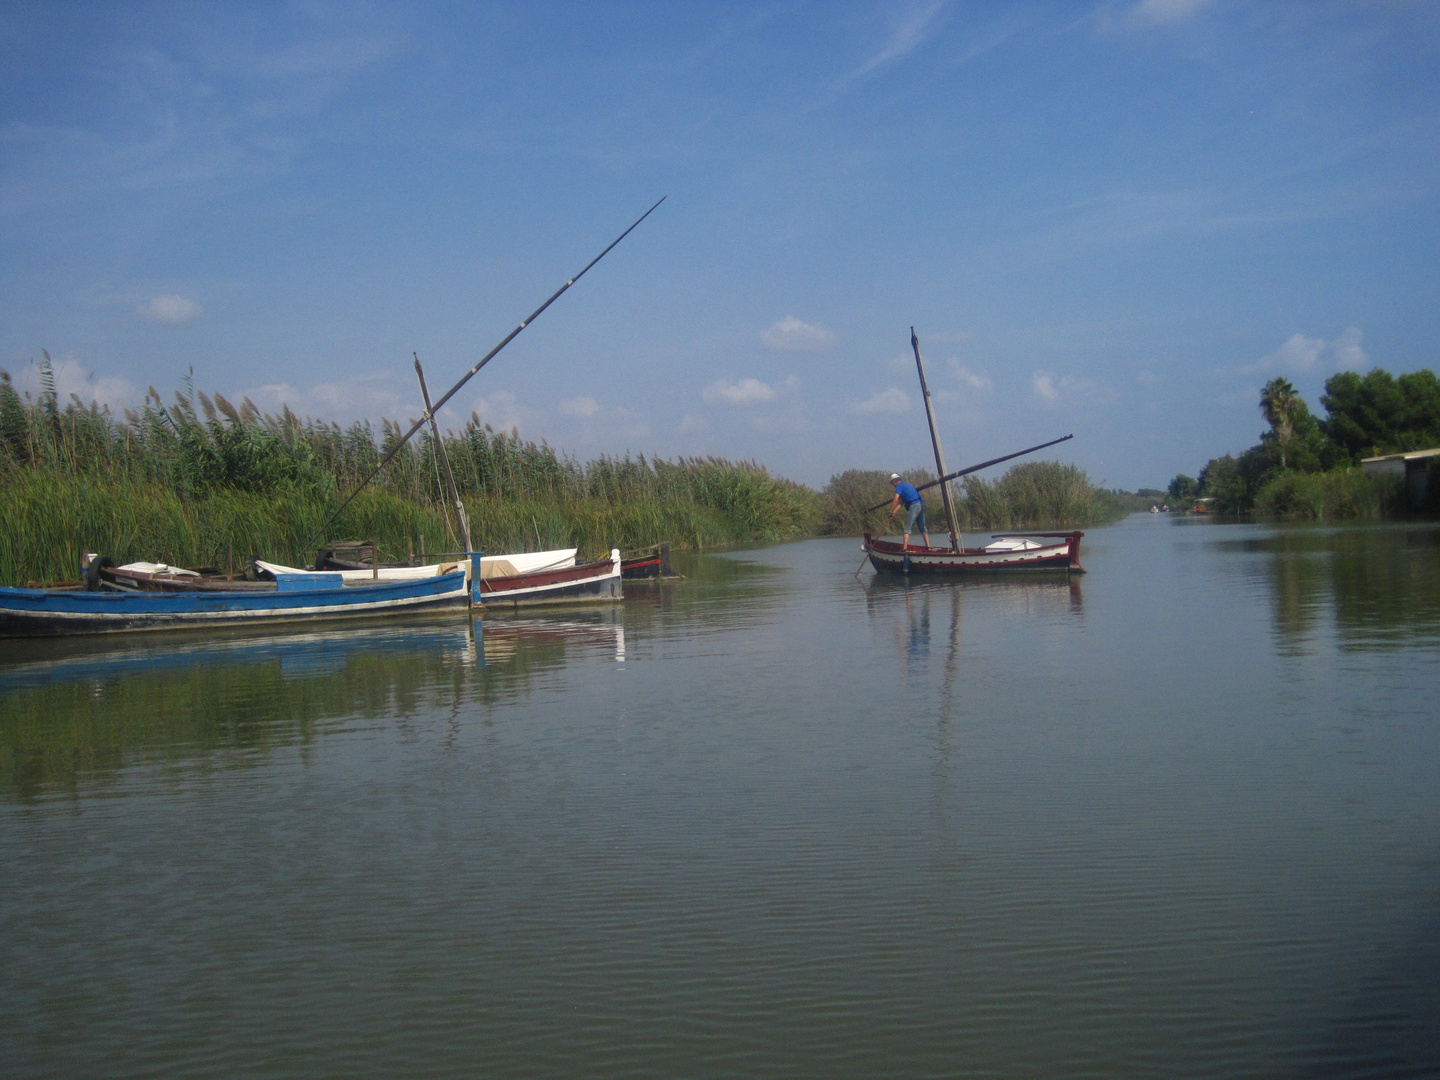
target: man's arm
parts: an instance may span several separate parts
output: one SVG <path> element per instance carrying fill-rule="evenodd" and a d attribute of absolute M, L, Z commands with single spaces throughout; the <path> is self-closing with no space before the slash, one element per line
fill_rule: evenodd
<path fill-rule="evenodd" d="M 901 496 L 897 490 L 892 500 L 888 515 L 892 519 L 901 507 Z"/>

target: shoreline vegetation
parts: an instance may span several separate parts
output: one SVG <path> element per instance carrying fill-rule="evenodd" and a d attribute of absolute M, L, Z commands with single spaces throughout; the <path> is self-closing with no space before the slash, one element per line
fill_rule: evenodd
<path fill-rule="evenodd" d="M 1291 520 L 1376 520 L 1440 514 L 1440 459 L 1429 464 L 1426 496 L 1419 506 L 1410 505 L 1404 482 L 1398 476 L 1367 473 L 1359 466 L 1363 458 L 1440 447 L 1440 381 L 1428 368 L 1396 377 L 1378 367 L 1363 376 L 1346 370 L 1328 378 L 1320 400 L 1327 416 L 1318 419 L 1286 378 L 1273 378 L 1260 390 L 1259 409 L 1270 429 L 1261 434 L 1259 443 L 1240 454 L 1212 458 L 1194 479 L 1182 473 L 1171 481 L 1166 495 L 1181 509 L 1203 499 L 1216 514 Z"/>
<path fill-rule="evenodd" d="M 93 403 L 59 402 L 47 357 L 40 367 L 39 398 L 18 394 L 8 373 L 0 371 L 0 503 L 5 541 L 0 547 L 0 584 L 19 585 L 76 579 L 85 550 L 108 555 L 117 562 L 148 560 L 192 567 L 240 568 L 253 556 L 308 566 L 316 552 L 306 546 L 334 508 L 398 441 L 403 429 L 394 421 L 350 425 L 261 413 L 248 399 L 235 406 L 219 394 L 197 393 L 189 379 L 168 406 L 152 386 L 142 406 L 118 417 Z M 866 516 L 862 509 L 891 497 L 888 472 L 851 470 L 834 476 L 822 492 L 774 475 L 759 463 L 713 458 L 600 457 L 585 463 L 509 432 L 495 432 L 474 413 L 461 430 L 445 432 L 445 444 L 478 549 L 497 552 L 576 547 L 586 556 L 665 541 L 689 550 L 809 536 L 895 531 L 882 510 Z M 345 538 L 377 542 L 384 559 L 457 551 L 461 545 L 447 518 L 437 454 L 428 432 L 413 438 L 328 529 L 324 543 Z M 1094 488 L 1081 469 L 1053 461 L 1019 464 L 994 482 L 974 476 L 952 486 L 962 529 L 1001 531 L 1022 528 L 1081 527 L 1117 519 L 1139 507 L 1133 496 Z M 925 492 L 932 537 L 946 534 L 939 491 Z M 934 476 L 916 469 L 904 475 L 916 484 Z"/>

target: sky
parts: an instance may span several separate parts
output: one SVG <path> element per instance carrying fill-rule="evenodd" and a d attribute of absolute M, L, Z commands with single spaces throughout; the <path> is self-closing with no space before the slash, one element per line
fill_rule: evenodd
<path fill-rule="evenodd" d="M 471 414 L 585 460 L 604 453 L 744 458 L 816 487 L 846 468 L 897 470 L 933 464 L 909 335 L 916 329 L 951 470 L 1069 433 L 1076 438 L 1044 455 L 1077 464 L 1104 487 L 1157 487 L 1259 439 L 1259 387 L 1283 374 L 1319 414 L 1324 380 L 1337 370 L 1436 370 L 1440 324 L 1440 4 L 1394 1 L 1121 0 L 922 3 L 7 4 L 0 8 L 0 364 L 31 392 L 45 350 L 63 391 L 122 410 L 156 387 L 169 400 L 192 368 L 195 387 L 329 421 L 417 418 L 416 354 L 437 397 L 662 195 L 667 201 L 457 394 L 440 419 L 456 428 Z"/>

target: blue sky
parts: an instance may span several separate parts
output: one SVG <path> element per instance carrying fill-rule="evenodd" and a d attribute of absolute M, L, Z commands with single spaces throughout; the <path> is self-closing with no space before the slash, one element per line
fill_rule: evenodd
<path fill-rule="evenodd" d="M 452 425 L 470 412 L 586 459 L 604 451 L 751 458 L 812 485 L 843 469 L 922 466 L 930 453 L 907 334 L 918 329 L 951 469 L 1074 431 L 1062 454 L 1111 487 L 1157 486 L 1259 436 L 1258 387 L 1283 373 L 1316 408 L 1325 377 L 1339 369 L 1437 367 L 1440 140 L 1440 8 L 1430 3 L 1163 0 L 1018 3 L 5 5 L 0 23 L 0 363 L 28 387 L 43 348 L 54 358 L 63 389 L 119 405 L 137 402 L 151 383 L 169 397 L 193 365 L 197 387 L 330 420 L 418 415 L 411 352 L 442 390 L 662 194 L 667 203 L 456 396 Z"/>

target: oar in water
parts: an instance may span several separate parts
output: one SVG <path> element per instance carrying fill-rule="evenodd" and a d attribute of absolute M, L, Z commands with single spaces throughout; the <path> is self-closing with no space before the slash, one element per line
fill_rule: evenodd
<path fill-rule="evenodd" d="M 327 519 L 307 547 L 314 545 L 356 496 L 426 423 L 428 418 L 442 407 L 483 367 L 556 300 L 627 236 L 666 199 L 666 195 L 658 201 L 578 273 L 568 281 L 514 329 L 477 363 L 421 417 L 385 455 L 371 472 Z"/>

